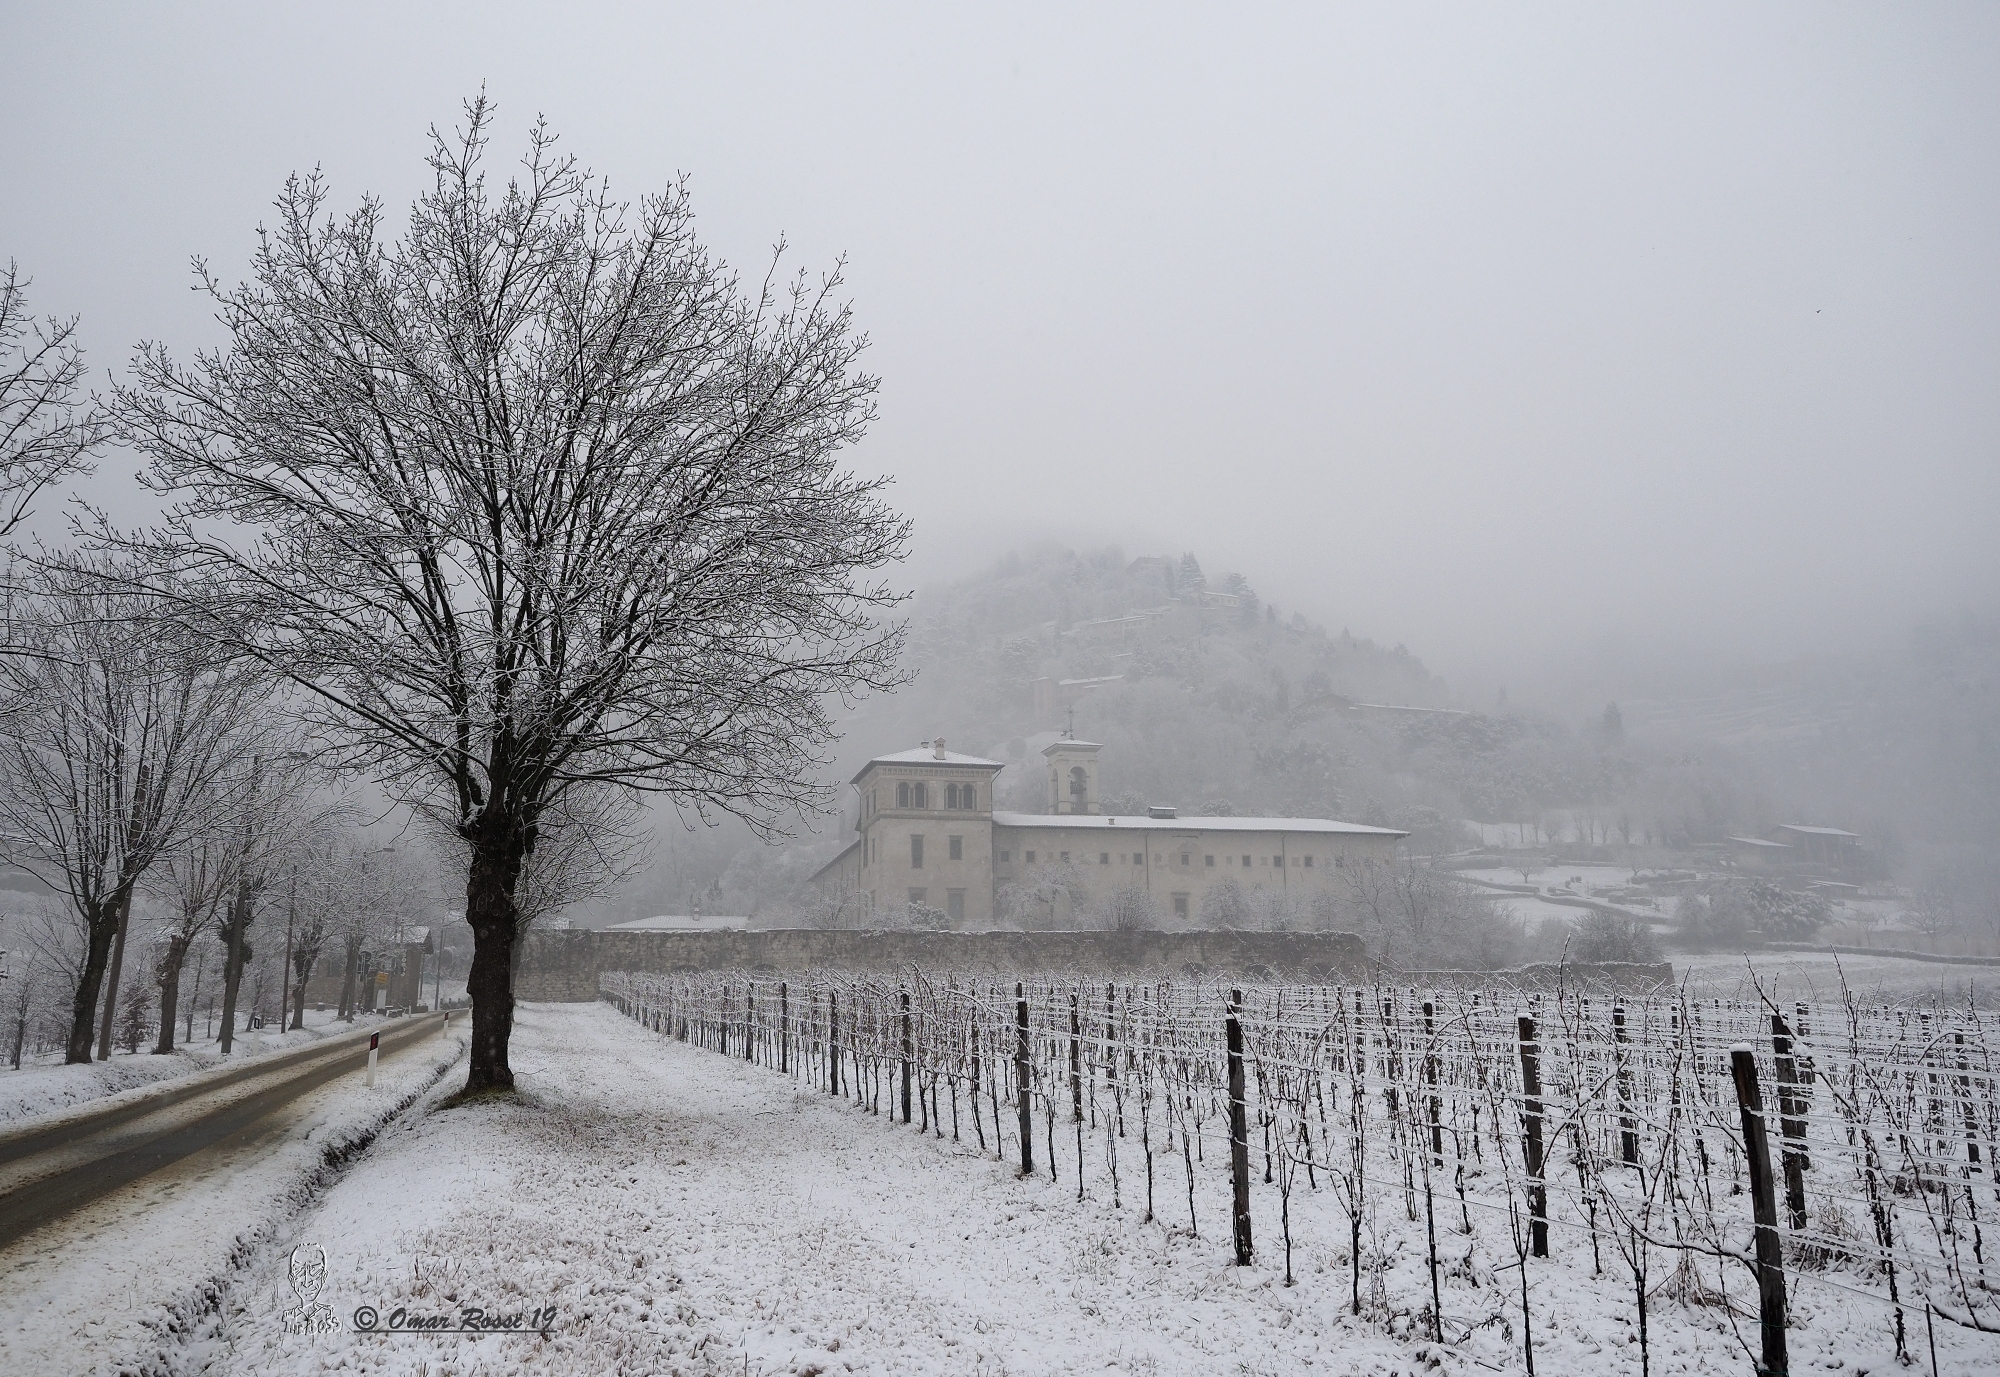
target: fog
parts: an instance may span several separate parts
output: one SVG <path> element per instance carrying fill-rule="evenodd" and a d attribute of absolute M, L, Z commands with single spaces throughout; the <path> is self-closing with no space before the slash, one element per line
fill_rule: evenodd
<path fill-rule="evenodd" d="M 1298 9 L 1249 16 L 1203 9 L 1011 7 L 1003 20 L 913 6 L 672 11 L 657 7 L 326 7 L 311 17 L 250 6 L 12 10 L 0 46 L 0 245 L 34 277 L 38 309 L 80 314 L 95 365 L 112 366 L 140 339 L 214 340 L 186 266 L 198 254 L 234 278 L 286 173 L 323 166 L 342 205 L 371 190 L 400 206 L 419 186 L 424 131 L 483 85 L 502 107 L 506 157 L 536 111 L 587 161 L 633 195 L 687 174 L 710 243 L 752 275 L 782 233 L 795 265 L 818 271 L 841 255 L 883 385 L 881 417 L 855 464 L 896 475 L 895 499 L 918 523 L 910 581 L 956 574 L 1037 534 L 1178 552 L 1245 570 L 1273 602 L 1416 651 L 1472 694 L 1505 684 L 1557 694 L 1585 667 L 1614 684 L 1694 660 L 1755 661 L 1866 643 L 1994 603 L 2000 216 L 2000 18 L 1989 8 L 1682 7 L 1663 12 Z M 131 508 L 130 465 L 113 459 L 93 493 L 121 514 Z"/>

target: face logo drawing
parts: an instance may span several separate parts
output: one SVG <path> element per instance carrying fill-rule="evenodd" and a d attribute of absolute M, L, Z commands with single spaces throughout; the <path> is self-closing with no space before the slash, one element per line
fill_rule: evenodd
<path fill-rule="evenodd" d="M 330 1307 L 317 1300 L 328 1276 L 328 1261 L 324 1250 L 319 1244 L 299 1244 L 289 1258 L 289 1279 L 299 1304 L 281 1314 L 281 1323 L 286 1334 L 311 1335 L 337 1332 L 339 1325 Z"/>
<path fill-rule="evenodd" d="M 323 1248 L 316 1244 L 296 1247 L 290 1256 L 290 1270 L 291 1284 L 302 1305 L 310 1305 L 315 1302 L 326 1278 L 328 1266 Z"/>

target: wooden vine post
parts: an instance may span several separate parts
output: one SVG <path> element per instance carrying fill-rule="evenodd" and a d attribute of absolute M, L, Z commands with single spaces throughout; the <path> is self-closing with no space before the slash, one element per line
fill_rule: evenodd
<path fill-rule="evenodd" d="M 1240 990 L 1231 990 L 1230 1007 L 1226 1022 L 1231 1169 L 1233 1189 L 1232 1228 L 1236 1265 L 1249 1266 L 1253 1257 L 1251 1217 L 1244 1045 L 1241 1025 L 1242 995 Z"/>
<path fill-rule="evenodd" d="M 788 1000 L 788 983 L 781 981 L 779 991 L 779 1015 L 780 1035 L 779 1052 L 780 1072 L 788 1074 L 790 1069 L 789 1059 L 790 1030 Z"/>
<path fill-rule="evenodd" d="M 1422 1006 L 1426 1044 L 1424 1064 L 1424 1077 L 1427 1089 L 1426 1109 L 1433 1165 L 1443 1166 L 1441 1111 L 1441 1099 L 1438 1092 L 1439 1070 L 1435 1039 L 1434 1004 L 1426 1000 Z"/>
<path fill-rule="evenodd" d="M 1750 1175 L 1756 1233 L 1755 1251 L 1758 1280 L 1762 1353 L 1758 1377 L 1786 1377 L 1788 1366 L 1785 1331 L 1786 1301 L 1781 1242 L 1778 1231 L 1774 1181 L 1754 1053 L 1748 1044 L 1738 1043 L 1731 1050 L 1732 1073 L 1740 1110 L 1746 1159 Z"/>
<path fill-rule="evenodd" d="M 1032 1129 L 1030 1091 L 1031 1050 L 1030 1045 L 1029 1008 L 1023 983 L 1016 982 L 1016 1015 L 1017 1045 L 1015 1063 L 1019 1136 L 1021 1147 L 1021 1172 L 1025 1176 L 1033 1174 Z"/>
<path fill-rule="evenodd" d="M 1804 1229 L 1808 1223 L 1803 1174 L 1810 1167 L 1805 1145 L 1806 1126 L 1803 1116 L 1806 1111 L 1806 1097 L 1800 1087 L 1790 1028 L 1781 1014 L 1773 1013 L 1771 1017 L 1772 1038 L 1781 1113 L 1782 1163 L 1790 1228 L 1797 1230 Z"/>
<path fill-rule="evenodd" d="M 1632 1111 L 1633 1079 L 1628 1052 L 1629 1034 L 1625 1007 L 1621 1005 L 1613 1007 L 1613 1021 L 1616 1063 L 1616 1078 L 1620 1120 L 1620 1160 L 1627 1165 L 1637 1165 L 1639 1158 L 1639 1141 L 1636 1119 Z"/>
<path fill-rule="evenodd" d="M 828 996 L 828 1019 L 827 1060 L 829 1094 L 836 1097 L 841 1094 L 837 995 L 829 989 Z"/>
<path fill-rule="evenodd" d="M 1522 1074 L 1524 1131 L 1524 1159 L 1530 1215 L 1531 1252 L 1534 1257 L 1548 1257 L 1548 1228 L 1544 1161 L 1542 1089 L 1540 1080 L 1539 1049 L 1535 1019 L 1528 1015 L 1520 1015 L 1518 1021 L 1519 1056 Z"/>
<path fill-rule="evenodd" d="M 907 1125 L 912 1122 L 911 1089 L 913 1052 L 911 997 L 909 991 L 905 989 L 900 992 L 900 1101 L 903 1122 Z"/>

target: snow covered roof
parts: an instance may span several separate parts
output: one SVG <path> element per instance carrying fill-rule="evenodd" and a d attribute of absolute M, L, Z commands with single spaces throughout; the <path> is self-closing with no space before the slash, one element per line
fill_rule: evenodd
<path fill-rule="evenodd" d="M 920 747 L 915 749 L 878 756 L 869 760 L 850 782 L 856 781 L 871 768 L 887 764 L 979 767 L 998 771 L 1005 768 L 1005 763 L 958 752 L 946 751 L 940 755 L 934 748 Z"/>
<path fill-rule="evenodd" d="M 1100 743 L 1081 740 L 1066 737 L 1058 739 L 1043 749 L 1041 753 L 1047 756 L 1064 749 L 1098 750 L 1102 748 Z"/>
<path fill-rule="evenodd" d="M 1789 849 L 1789 843 L 1779 842 L 1758 838 L 1735 836 L 1731 836 L 1726 839 L 1730 842 L 1743 845 L 1779 849 Z"/>
<path fill-rule="evenodd" d="M 1831 827 L 1790 824 L 1780 824 L 1779 830 L 1812 835 L 1859 839 L 1859 834 Z"/>
<path fill-rule="evenodd" d="M 991 819 L 998 826 L 1034 828 L 1099 828 L 1122 831 L 1130 830 L 1288 832 L 1404 837 L 1408 832 L 1329 819 L 1264 817 L 1215 817 L 1189 816 L 1161 819 L 1142 816 L 1074 814 L 1054 815 L 994 812 Z"/>
<path fill-rule="evenodd" d="M 738 930 L 748 927 L 749 919 L 743 916 L 697 914 L 698 915 L 666 914 L 611 924 L 607 930 L 616 931 L 643 931 L 666 930 L 698 931 L 705 930 Z"/>

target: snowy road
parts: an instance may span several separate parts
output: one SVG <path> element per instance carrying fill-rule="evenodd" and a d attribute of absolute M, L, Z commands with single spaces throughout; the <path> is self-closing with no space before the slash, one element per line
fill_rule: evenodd
<path fill-rule="evenodd" d="M 191 1350 L 179 1334 L 206 1325 L 222 1286 L 265 1236 L 309 1202 L 312 1192 L 404 1105 L 420 1095 L 444 1093 L 440 1081 L 462 1057 L 464 1032 L 441 1038 L 437 1020 L 423 1019 L 411 1028 L 426 1033 L 383 1058 L 374 1088 L 367 1087 L 351 1053 L 339 1057 L 333 1076 L 309 1076 L 260 1118 L 65 1212 L 0 1249 L 0 1374 L 157 1371 L 162 1363 L 183 1361 Z M 264 1081 L 262 1075 L 237 1085 L 229 1098 L 246 1113 Z M 30 1199 L 48 1185 L 24 1187 Z"/>
<path fill-rule="evenodd" d="M 366 1066 L 367 1037 L 353 1037 L 338 1044 L 170 1088 L 103 1114 L 66 1117 L 58 1127 L 13 1134 L 0 1142 L 0 1250 L 73 1211 L 157 1171 L 211 1149 L 247 1152 L 285 1130 L 280 1110 L 301 1096 Z M 439 1017 L 403 1020 L 380 1033 L 384 1059 L 422 1040 L 438 1038 Z"/>

